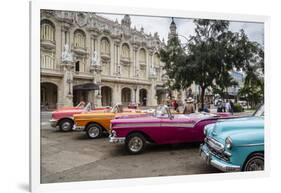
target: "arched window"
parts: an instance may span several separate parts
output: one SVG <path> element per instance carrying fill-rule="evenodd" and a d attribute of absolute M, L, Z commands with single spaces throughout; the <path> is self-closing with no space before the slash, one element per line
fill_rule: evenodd
<path fill-rule="evenodd" d="M 146 64 L 146 53 L 144 49 L 142 49 L 144 48 L 140 49 L 139 56 L 139 62 L 142 64 Z"/>
<path fill-rule="evenodd" d="M 42 53 L 41 56 L 41 68 L 54 69 L 55 67 L 55 57 L 54 53 Z"/>
<path fill-rule="evenodd" d="M 129 59 L 130 57 L 130 49 L 128 45 L 129 44 L 124 43 L 122 46 L 122 53 L 121 53 L 123 58 Z"/>
<path fill-rule="evenodd" d="M 55 41 L 55 27 L 54 25 L 51 21 L 47 20 L 42 20 L 41 23 L 41 40 L 44 40 Z"/>
<path fill-rule="evenodd" d="M 76 30 L 74 33 L 74 47 L 81 48 L 85 48 L 86 41 L 86 37 L 85 33 L 81 30 Z"/>
<path fill-rule="evenodd" d="M 110 55 L 110 44 L 108 39 L 104 37 L 104 38 L 101 39 L 101 55 Z"/>

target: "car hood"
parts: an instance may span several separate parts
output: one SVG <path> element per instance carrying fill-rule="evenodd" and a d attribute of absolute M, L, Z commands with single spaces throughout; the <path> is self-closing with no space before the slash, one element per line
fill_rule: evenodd
<path fill-rule="evenodd" d="M 76 114 L 75 113 L 74 118 L 77 119 L 83 118 L 84 119 L 94 118 L 101 117 L 114 117 L 115 115 L 115 113 L 107 112 L 84 112 L 86 113 Z"/>
<path fill-rule="evenodd" d="M 230 136 L 235 137 L 233 136 L 238 136 L 242 134 L 246 136 L 247 134 L 258 133 L 263 133 L 264 125 L 264 118 L 262 117 L 255 117 L 254 116 L 250 117 L 238 118 L 235 119 L 221 120 L 216 123 L 213 129 L 210 134 L 213 138 L 215 138 L 219 141 L 223 142 L 224 141 L 226 137 Z"/>

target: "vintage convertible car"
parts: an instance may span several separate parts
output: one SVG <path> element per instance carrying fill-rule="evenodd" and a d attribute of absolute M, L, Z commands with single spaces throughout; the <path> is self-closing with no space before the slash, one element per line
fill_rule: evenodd
<path fill-rule="evenodd" d="M 135 109 L 124 109 L 122 105 L 120 104 L 116 104 L 112 109 L 111 111 L 103 113 L 91 113 L 93 112 L 78 114 L 74 115 L 74 117 L 75 125 L 74 130 L 87 132 L 86 133 L 86 134 L 90 139 L 94 139 L 102 136 L 103 133 L 109 133 L 110 129 L 110 121 L 115 118 L 120 118 L 124 116 L 128 118 L 133 117 L 145 116 L 145 114 L 149 114 L 145 111 L 143 111 Z"/>
<path fill-rule="evenodd" d="M 65 132 L 73 130 L 72 129 L 74 124 L 73 117 L 74 114 L 79 114 L 83 112 L 88 112 L 90 111 L 95 113 L 100 112 L 107 112 L 111 110 L 111 107 L 94 107 L 90 104 L 92 103 L 88 103 L 83 109 L 81 105 L 75 107 L 69 108 L 70 107 L 59 109 L 57 110 L 52 112 L 52 117 L 50 121 L 51 126 L 55 128 L 58 127 L 61 131 L 65 131 Z"/>
<path fill-rule="evenodd" d="M 253 116 L 235 119 L 220 121 L 214 124 L 209 125 L 205 127 L 204 132 L 206 136 L 205 143 L 200 146 L 200 154 L 203 159 L 209 164 L 223 171 L 249 171 L 264 170 L 264 106 L 261 106 L 254 114 Z"/>
<path fill-rule="evenodd" d="M 232 114 L 228 114 L 228 116 L 224 113 L 222 117 L 218 114 L 202 113 L 196 113 L 187 115 L 183 114 L 171 114 L 170 109 L 165 105 L 161 105 L 156 108 L 154 113 L 150 116 L 139 117 L 133 118 L 123 118 L 115 119 L 111 121 L 111 126 L 110 143 L 120 143 L 124 144 L 129 153 L 133 154 L 137 154 L 142 152 L 145 148 L 148 143 L 163 144 L 169 144 L 191 142 L 202 142 L 204 139 L 203 129 L 205 125 L 210 124 L 216 122 L 219 118 L 230 118 Z"/>

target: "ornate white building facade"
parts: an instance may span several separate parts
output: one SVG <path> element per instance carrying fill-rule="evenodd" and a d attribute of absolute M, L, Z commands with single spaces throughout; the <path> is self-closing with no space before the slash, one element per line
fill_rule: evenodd
<path fill-rule="evenodd" d="M 90 101 L 98 105 L 113 105 L 120 102 L 126 105 L 130 102 L 136 102 L 142 105 L 153 106 L 162 101 L 166 95 L 163 87 L 164 79 L 163 74 L 165 73 L 163 69 L 164 64 L 160 60 L 160 49 L 165 43 L 159 39 L 158 34 L 145 34 L 143 28 L 139 30 L 131 27 L 131 20 L 129 15 L 125 15 L 121 22 L 109 20 L 94 13 L 61 11 L 45 10 L 41 10 L 41 104 L 53 108 L 76 105 L 80 101 Z M 92 88 L 97 87 L 93 90 L 86 88 Z"/>

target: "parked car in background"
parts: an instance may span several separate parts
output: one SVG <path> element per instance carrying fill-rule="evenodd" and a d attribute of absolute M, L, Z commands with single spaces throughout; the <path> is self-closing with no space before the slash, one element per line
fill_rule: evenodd
<path fill-rule="evenodd" d="M 254 114 L 253 116 L 235 119 L 220 121 L 214 124 L 207 125 L 204 130 L 206 136 L 205 143 L 200 146 L 200 154 L 203 159 L 209 164 L 221 170 L 226 172 L 231 171 L 249 171 L 264 170 L 264 106 L 262 105 Z"/>
<path fill-rule="evenodd" d="M 203 113 L 185 114 L 171 114 L 169 107 L 165 105 L 161 105 L 156 108 L 154 114 L 149 116 L 130 118 L 123 118 L 115 119 L 111 121 L 111 126 L 110 143 L 119 143 L 124 144 L 128 152 L 132 154 L 137 154 L 143 152 L 145 148 L 148 143 L 161 144 L 170 144 L 192 142 L 202 142 L 204 139 L 203 129 L 205 125 L 213 123 L 222 118 L 226 119 L 231 117 L 231 113 L 227 117 L 225 112 L 222 117 L 218 114 Z"/>
<path fill-rule="evenodd" d="M 68 107 L 60 109 L 57 110 L 52 112 L 50 123 L 52 127 L 57 128 L 57 126 L 60 130 L 65 132 L 73 130 L 72 129 L 74 124 L 73 115 L 75 114 L 79 114 L 83 112 L 90 112 L 88 111 L 95 112 L 106 112 L 111 110 L 111 107 L 93 107 L 91 103 L 88 103 L 87 105 L 83 107 L 81 104 L 79 106 L 73 107 Z"/>
<path fill-rule="evenodd" d="M 116 104 L 112 109 L 112 110 L 108 112 L 94 113 L 91 112 L 79 114 L 74 115 L 74 117 L 75 125 L 74 130 L 87 132 L 86 133 L 86 134 L 90 139 L 94 139 L 102 136 L 103 133 L 109 133 L 110 129 L 110 121 L 115 118 L 119 118 L 123 116 L 128 117 L 126 118 L 132 117 L 145 116 L 143 115 L 148 113 L 148 112 L 135 109 L 126 109 L 120 104 Z"/>
<path fill-rule="evenodd" d="M 138 104 L 134 102 L 130 102 L 128 105 L 128 108 L 131 109 L 137 109 L 138 108 Z"/>

